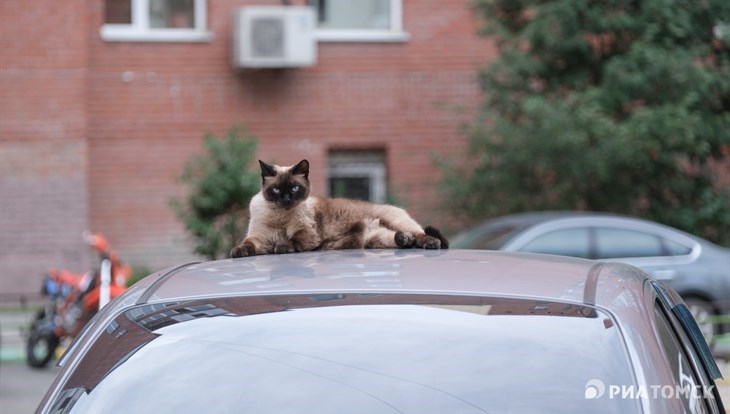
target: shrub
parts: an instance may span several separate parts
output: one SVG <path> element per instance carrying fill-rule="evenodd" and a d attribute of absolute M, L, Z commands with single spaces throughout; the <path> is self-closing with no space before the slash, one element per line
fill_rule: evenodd
<path fill-rule="evenodd" d="M 194 241 L 194 252 L 211 260 L 227 257 L 231 248 L 241 240 L 247 227 L 247 208 L 251 198 L 260 190 L 260 173 L 251 171 L 249 167 L 254 160 L 257 146 L 256 140 L 248 134 L 243 126 L 232 127 L 223 137 L 217 137 L 210 134 L 206 135 L 204 142 L 204 152 L 193 156 L 188 160 L 179 179 L 189 190 L 187 197 L 181 200 L 173 200 L 172 205 L 178 217 Z"/>

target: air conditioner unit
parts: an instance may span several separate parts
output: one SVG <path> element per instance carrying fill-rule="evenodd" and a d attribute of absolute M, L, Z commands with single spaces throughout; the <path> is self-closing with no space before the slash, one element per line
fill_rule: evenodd
<path fill-rule="evenodd" d="M 237 9 L 233 33 L 233 66 L 237 68 L 277 68 L 310 66 L 316 64 L 317 45 L 315 37 L 316 24 L 314 8 L 306 6 L 252 6 Z"/>

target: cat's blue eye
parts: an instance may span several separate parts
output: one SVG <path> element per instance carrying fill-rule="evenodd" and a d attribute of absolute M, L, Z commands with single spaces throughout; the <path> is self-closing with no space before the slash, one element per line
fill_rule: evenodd
<path fill-rule="evenodd" d="M 278 188 L 273 188 L 272 191 L 274 194 L 278 194 L 280 193 L 280 189 Z"/>
<path fill-rule="evenodd" d="M 298 192 L 300 188 L 297 184 L 296 186 L 292 187 L 292 191 L 294 192 Z"/>

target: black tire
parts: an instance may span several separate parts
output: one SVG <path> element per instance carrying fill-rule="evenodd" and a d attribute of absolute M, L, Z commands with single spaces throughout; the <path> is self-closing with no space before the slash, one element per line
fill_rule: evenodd
<path fill-rule="evenodd" d="M 44 333 L 34 329 L 32 329 L 29 335 L 26 346 L 26 361 L 29 366 L 35 368 L 45 368 L 53 357 L 60 340 L 54 333 Z"/>

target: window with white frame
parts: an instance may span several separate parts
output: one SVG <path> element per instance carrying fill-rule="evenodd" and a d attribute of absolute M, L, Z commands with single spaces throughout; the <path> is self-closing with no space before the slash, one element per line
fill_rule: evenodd
<path fill-rule="evenodd" d="M 376 41 L 405 41 L 409 39 L 409 35 L 403 31 L 402 22 L 402 0 L 309 0 L 310 5 L 316 9 L 318 28 L 317 36 L 319 41 L 361 41 L 365 42 Z"/>
<path fill-rule="evenodd" d="M 104 23 L 100 32 L 102 39 L 109 41 L 206 41 L 212 38 L 206 27 L 206 0 L 104 0 Z"/>
<path fill-rule="evenodd" d="M 328 167 L 327 171 L 329 196 L 341 198 L 359 199 L 379 203 L 385 202 L 386 196 L 386 176 L 385 159 L 383 151 L 330 151 L 328 161 Z"/>

